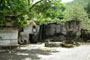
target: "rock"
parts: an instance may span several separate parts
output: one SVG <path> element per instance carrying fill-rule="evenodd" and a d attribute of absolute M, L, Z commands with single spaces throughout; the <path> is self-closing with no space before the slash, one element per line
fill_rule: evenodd
<path fill-rule="evenodd" d="M 61 46 L 69 48 L 74 46 L 72 45 L 74 44 L 64 44 Z"/>
<path fill-rule="evenodd" d="M 45 47 L 60 47 L 62 43 L 63 42 L 56 42 L 48 41 L 46 42 L 45 43 Z"/>

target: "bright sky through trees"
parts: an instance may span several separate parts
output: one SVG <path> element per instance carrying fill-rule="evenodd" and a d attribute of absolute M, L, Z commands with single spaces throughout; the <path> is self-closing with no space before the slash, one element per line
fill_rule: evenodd
<path fill-rule="evenodd" d="M 74 0 L 62 0 L 62 3 L 72 2 Z"/>
<path fill-rule="evenodd" d="M 62 3 L 72 2 L 74 0 L 62 0 Z M 34 0 L 35 2 L 34 3 L 40 0 Z"/>

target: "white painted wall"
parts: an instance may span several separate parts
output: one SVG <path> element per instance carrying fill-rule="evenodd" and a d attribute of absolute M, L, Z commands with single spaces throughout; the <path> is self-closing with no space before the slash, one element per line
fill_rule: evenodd
<path fill-rule="evenodd" d="M 27 40 L 28 41 L 30 37 L 29 38 L 29 34 L 34 34 L 34 35 L 37 34 L 38 34 L 40 27 L 41 26 L 37 25 L 37 29 L 35 30 L 37 30 L 35 34 L 34 32 L 31 30 L 33 30 L 33 26 L 30 24 L 31 25 L 27 25 L 29 26 L 23 29 L 25 30 L 22 32 L 21 31 L 22 41 Z"/>
<path fill-rule="evenodd" d="M 18 30 L 0 30 L 0 37 L 2 37 L 2 39 L 17 39 L 18 35 L 16 34 L 18 34 Z"/>
<path fill-rule="evenodd" d="M 0 40 L 0 46 L 8 46 L 17 45 L 18 43 L 18 30 L 0 30 L 0 37 L 2 37 Z"/>

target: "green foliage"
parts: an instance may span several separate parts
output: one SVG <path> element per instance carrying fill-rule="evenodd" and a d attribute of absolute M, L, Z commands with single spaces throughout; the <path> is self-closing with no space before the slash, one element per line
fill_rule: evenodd
<path fill-rule="evenodd" d="M 79 46 L 80 46 L 79 42 L 75 42 L 74 45 Z"/>
<path fill-rule="evenodd" d="M 52 1 L 48 0 L 48 2 L 44 0 L 45 1 L 43 1 L 35 6 L 31 11 L 33 11 L 31 12 L 35 14 L 32 16 L 34 20 L 36 20 L 41 24 L 47 24 L 51 22 L 55 22 L 60 21 L 61 18 L 62 20 L 64 15 L 62 14 L 65 9 L 65 4 L 64 3 L 60 3 L 61 1 L 60 0 L 56 1 Z"/>
<path fill-rule="evenodd" d="M 87 9 L 88 1 L 90 0 L 74 0 L 73 2 L 67 3 L 67 6 L 78 5 L 80 5 L 86 9 Z"/>
<path fill-rule="evenodd" d="M 26 17 L 23 16 L 27 15 L 27 13 L 29 13 L 29 7 L 27 3 L 27 0 L 0 0 L 0 19 L 1 21 L 0 21 L 0 26 L 4 26 L 5 25 L 6 21 L 13 21 L 13 23 L 15 24 L 14 22 L 19 23 L 20 22 L 21 24 L 20 25 L 26 25 L 25 19 L 26 20 Z M 20 21 L 21 21 L 21 22 Z M 22 23 L 23 22 L 23 23 Z"/>
<path fill-rule="evenodd" d="M 79 13 L 83 15 L 83 16 L 80 17 L 79 15 L 78 18 L 79 16 L 81 21 L 82 19 L 84 20 L 82 21 L 81 22 L 83 30 L 84 29 L 90 30 L 90 0 L 74 0 L 73 2 L 69 3 L 67 3 L 67 8 L 73 6 L 79 7 L 78 8 L 74 10 L 78 12 L 77 13 L 81 12 Z M 79 8 L 82 10 L 77 10 Z M 80 7 L 77 6 L 78 4 L 79 6 Z M 72 14 L 71 16 L 73 16 Z M 73 9 L 74 9 L 74 8 L 73 7 Z M 66 8 L 66 10 L 67 10 L 67 9 Z M 71 12 L 70 11 L 70 13 L 71 13 Z M 75 12 L 75 14 L 76 14 L 76 13 Z M 83 13 L 84 14 L 82 14 L 82 13 Z M 70 18 L 71 20 L 71 17 Z M 89 18 L 88 19 L 88 17 L 89 17 Z"/>
<path fill-rule="evenodd" d="M 44 0 L 42 1 L 36 4 L 37 5 L 33 4 L 34 3 L 30 0 L 0 0 L 0 20 L 3 20 L 1 21 L 0 22 L 0 26 L 4 26 L 7 20 L 8 23 L 8 21 L 13 23 L 13 25 L 18 26 L 27 26 L 29 24 L 29 20 L 35 20 L 39 22 L 41 24 L 46 24 L 50 22 L 56 22 L 60 20 L 61 18 L 62 20 L 64 15 L 62 13 L 65 9 L 65 4 L 63 3 L 59 3 L 62 1 L 60 0 L 54 1 L 46 0 L 48 1 Z M 33 6 L 34 5 L 36 6 Z"/>
<path fill-rule="evenodd" d="M 0 40 L 2 40 L 2 37 L 0 35 Z"/>
<path fill-rule="evenodd" d="M 28 8 L 27 2 L 26 4 L 27 0 L 1 0 L 0 3 L 0 8 L 1 6 L 0 12 L 0 16 L 2 14 L 4 16 L 15 16 L 23 14 L 22 13 L 22 11 L 24 15 L 25 14 L 29 12 L 27 6 Z"/>
<path fill-rule="evenodd" d="M 0 20 L 0 26 L 4 26 L 7 21 L 5 20 Z"/>
<path fill-rule="evenodd" d="M 90 17 L 90 1 L 88 1 L 87 11 L 89 15 L 89 19 Z"/>
<path fill-rule="evenodd" d="M 90 0 L 88 0 L 87 8 L 86 12 L 87 10 L 88 16 L 88 20 L 87 21 L 83 21 L 82 24 L 83 28 L 88 30 L 90 33 Z"/>
<path fill-rule="evenodd" d="M 72 21 L 70 20 L 76 20 L 80 21 L 87 20 L 88 19 L 88 15 L 82 6 L 78 5 L 74 5 L 72 6 L 68 6 L 65 12 L 63 13 L 65 13 L 64 20 L 63 18 L 62 22 Z"/>
<path fill-rule="evenodd" d="M 87 30 L 90 31 L 90 19 L 86 20 L 81 22 L 82 26 L 82 28 Z"/>

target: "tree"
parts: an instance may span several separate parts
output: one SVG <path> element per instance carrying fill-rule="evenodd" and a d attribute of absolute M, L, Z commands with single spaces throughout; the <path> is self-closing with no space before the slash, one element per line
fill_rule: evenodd
<path fill-rule="evenodd" d="M 26 17 L 25 17 L 29 11 L 28 7 L 27 0 L 0 0 L 0 25 L 3 26 L 4 26 L 6 22 L 11 22 L 9 23 L 13 24 L 20 26 L 23 25 L 27 23 Z"/>
<path fill-rule="evenodd" d="M 47 24 L 51 22 L 56 22 L 61 20 L 61 16 L 63 18 L 63 11 L 65 10 L 65 4 L 64 3 L 60 3 L 61 2 L 61 0 L 57 0 L 57 1 L 55 1 L 53 0 L 53 1 L 50 1 L 50 0 L 43 0 L 42 2 L 39 1 L 40 3 L 39 3 L 38 2 L 31 7 L 31 11 L 32 13 L 30 13 L 35 15 L 30 16 L 33 17 L 32 19 L 37 20 L 39 24 L 40 23 L 40 24 Z M 34 7 L 32 8 L 32 7 Z M 37 3 L 38 3 L 38 4 Z"/>
<path fill-rule="evenodd" d="M 88 1 L 87 12 L 90 19 L 90 1 Z"/>
<path fill-rule="evenodd" d="M 78 5 L 80 5 L 86 9 L 87 9 L 88 1 L 90 0 L 75 0 L 69 3 L 67 3 L 67 6 Z"/>
<path fill-rule="evenodd" d="M 58 19 L 58 18 L 62 12 L 65 8 L 65 5 L 59 2 L 62 2 L 60 0 L 54 1 L 46 0 L 42 0 L 38 2 L 37 1 L 34 5 L 32 0 L 32 3 L 31 0 L 0 0 L 0 26 L 5 26 L 6 23 L 9 22 L 15 26 L 27 26 L 29 24 L 29 20 L 32 20 L 30 19 L 34 20 L 34 19 L 40 22 L 41 25 L 43 21 L 43 23 L 46 22 L 50 22 L 56 20 L 54 19 Z"/>
<path fill-rule="evenodd" d="M 68 6 L 65 12 L 65 15 L 63 20 L 61 21 L 64 22 L 65 22 L 73 20 L 81 21 L 89 19 L 88 18 L 88 14 L 87 13 L 82 6 L 78 5 L 74 5 L 72 6 Z"/>
<path fill-rule="evenodd" d="M 88 16 L 88 20 L 86 21 L 82 21 L 83 28 L 89 31 L 90 33 L 90 1 L 88 0 L 87 11 L 86 9 Z"/>
<path fill-rule="evenodd" d="M 87 30 L 90 30 L 90 19 L 88 18 L 88 14 L 89 14 L 89 8 L 88 8 L 88 10 L 85 9 L 85 7 L 83 5 L 80 5 L 80 4 L 72 4 L 72 6 L 70 5 L 68 6 L 67 7 L 64 13 L 65 13 L 64 19 L 62 20 L 62 22 L 67 22 L 67 21 L 77 20 L 77 21 L 80 21 L 83 29 L 87 29 Z M 89 7 L 89 6 L 88 7 Z M 88 11 L 88 12 L 87 12 Z"/>

